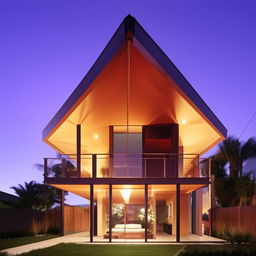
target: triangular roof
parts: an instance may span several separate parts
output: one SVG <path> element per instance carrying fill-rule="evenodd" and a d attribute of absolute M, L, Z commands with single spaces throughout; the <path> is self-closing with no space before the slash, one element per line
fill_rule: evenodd
<path fill-rule="evenodd" d="M 127 39 L 132 40 L 134 45 L 147 55 L 149 59 L 175 82 L 180 92 L 186 100 L 195 106 L 198 112 L 202 113 L 205 119 L 210 122 L 214 129 L 219 133 L 221 137 L 220 141 L 227 136 L 227 130 L 219 120 L 186 79 L 172 62 L 154 41 L 138 22 L 135 18 L 130 15 L 128 15 L 120 25 L 107 45 L 94 64 L 71 95 L 45 128 L 43 131 L 43 139 L 46 141 L 50 134 L 54 132 L 59 123 L 63 122 L 71 110 L 85 92 L 110 61 Z"/>

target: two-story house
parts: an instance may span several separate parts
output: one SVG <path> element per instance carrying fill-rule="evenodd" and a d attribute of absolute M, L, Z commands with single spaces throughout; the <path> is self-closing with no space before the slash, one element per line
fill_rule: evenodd
<path fill-rule="evenodd" d="M 123 21 L 99 57 L 78 86 L 43 131 L 43 140 L 63 156 L 59 158 L 45 158 L 45 172 L 44 182 L 58 188 L 82 196 L 90 202 L 89 231 L 85 241 L 164 241 L 182 241 L 192 233 L 198 242 L 202 233 L 202 188 L 210 187 L 210 159 L 200 157 L 213 147 L 226 138 L 227 130 L 186 79 L 136 20 L 129 14 Z"/>

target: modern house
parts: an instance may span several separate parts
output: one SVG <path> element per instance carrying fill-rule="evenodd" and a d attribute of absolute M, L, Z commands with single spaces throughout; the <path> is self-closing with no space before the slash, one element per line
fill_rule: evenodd
<path fill-rule="evenodd" d="M 176 67 L 136 20 L 129 14 L 122 22 L 101 54 L 81 82 L 43 131 L 43 140 L 50 146 L 61 154 L 61 158 L 45 158 L 44 182 L 60 189 L 79 195 L 90 203 L 88 235 L 84 239 L 88 241 L 141 241 L 145 242 L 164 241 L 182 241 L 188 239 L 196 241 L 202 241 L 202 189 L 209 188 L 211 183 L 210 172 L 210 160 L 201 156 L 227 137 L 227 130 Z"/>

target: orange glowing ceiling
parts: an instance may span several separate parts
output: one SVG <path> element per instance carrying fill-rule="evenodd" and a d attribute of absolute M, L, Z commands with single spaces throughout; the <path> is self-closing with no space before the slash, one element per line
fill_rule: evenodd
<path fill-rule="evenodd" d="M 130 191 L 129 196 L 129 203 L 144 203 L 145 192 L 144 189 L 145 185 L 113 185 L 112 190 L 112 198 L 114 203 L 124 203 L 124 198 L 122 195 L 122 191 Z M 159 200 L 167 199 L 168 197 L 176 194 L 176 185 L 149 185 L 148 188 L 149 201 L 153 197 Z M 89 200 L 90 198 L 90 185 L 59 185 L 53 184 L 55 185 L 51 185 L 66 191 L 68 191 L 75 194 L 80 196 Z M 108 185 L 94 185 L 94 199 L 96 200 L 99 198 L 108 198 L 109 194 Z M 199 189 L 206 186 L 202 184 L 194 185 L 181 185 L 181 193 L 189 193 Z"/>
<path fill-rule="evenodd" d="M 49 124 L 44 131 L 44 141 L 61 153 L 70 154 L 76 154 L 76 125 L 80 123 L 82 131 L 82 138 L 81 153 L 109 153 L 109 125 L 134 125 L 139 126 L 152 124 L 169 123 L 178 123 L 180 144 L 183 148 L 183 153 L 191 153 L 202 154 L 224 139 L 226 135 L 226 130 L 207 106 L 196 93 L 190 85 L 180 85 L 177 81 L 177 74 L 182 76 L 179 72 L 172 77 L 155 58 L 143 45 L 142 39 L 137 39 L 135 31 L 132 40 L 125 40 L 115 50 L 113 55 L 106 63 L 90 83 L 86 79 L 87 75 L 75 91 L 70 98 L 74 98 L 72 103 L 69 99 Z M 86 88 L 81 87 L 87 81 L 88 83 Z"/>

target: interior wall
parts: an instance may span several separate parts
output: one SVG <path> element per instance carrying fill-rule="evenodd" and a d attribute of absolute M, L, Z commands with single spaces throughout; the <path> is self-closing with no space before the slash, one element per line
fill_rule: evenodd
<path fill-rule="evenodd" d="M 196 235 L 200 235 L 201 237 L 202 233 L 202 189 L 199 189 L 195 191 L 196 197 L 196 225 L 195 229 Z"/>

